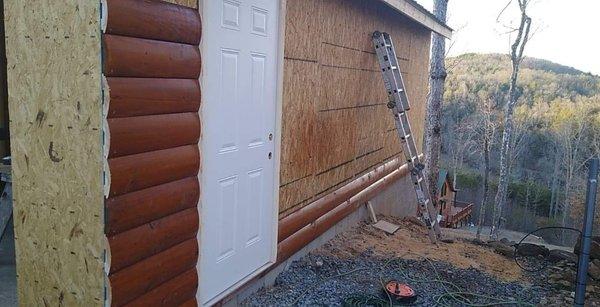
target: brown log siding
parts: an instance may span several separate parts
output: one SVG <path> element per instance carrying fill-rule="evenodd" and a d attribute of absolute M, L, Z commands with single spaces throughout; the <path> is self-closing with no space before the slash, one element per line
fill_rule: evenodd
<path fill-rule="evenodd" d="M 107 148 L 106 152 L 110 186 L 105 204 L 106 212 L 105 232 L 109 243 L 109 282 L 112 306 L 173 306 L 183 304 L 196 305 L 195 298 L 198 282 L 196 270 L 199 249 L 196 237 L 199 229 L 199 218 L 197 208 L 200 190 L 197 176 L 200 166 L 200 153 L 198 147 L 201 126 L 198 112 L 200 105 L 200 87 L 198 79 L 201 67 L 201 59 L 198 46 L 201 33 L 200 15 L 196 9 L 160 1 L 126 0 L 107 0 L 108 14 L 103 41 L 103 70 L 105 77 Z"/>

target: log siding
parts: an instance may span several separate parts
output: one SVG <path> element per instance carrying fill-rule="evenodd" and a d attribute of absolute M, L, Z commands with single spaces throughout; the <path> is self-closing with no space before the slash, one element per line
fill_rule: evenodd
<path fill-rule="evenodd" d="M 104 26 L 102 51 L 106 109 L 105 132 L 105 147 L 107 182 L 105 208 L 106 219 L 105 230 L 109 247 L 108 272 L 110 300 L 112 306 L 157 306 L 196 305 L 195 297 L 198 284 L 196 269 L 199 247 L 196 239 L 199 229 L 198 201 L 200 191 L 197 177 L 200 167 L 200 152 L 198 147 L 201 126 L 198 114 L 201 98 L 199 81 L 201 58 L 198 46 L 201 36 L 200 16 L 196 9 L 160 1 L 120 0 L 107 0 L 107 17 Z"/>

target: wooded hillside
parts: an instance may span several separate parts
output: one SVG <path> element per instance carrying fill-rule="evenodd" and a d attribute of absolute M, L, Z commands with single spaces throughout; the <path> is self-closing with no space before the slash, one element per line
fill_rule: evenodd
<path fill-rule="evenodd" d="M 586 162 L 591 156 L 600 153 L 600 77 L 545 60 L 526 58 L 522 63 L 519 81 L 519 105 L 515 113 L 516 124 L 515 129 L 514 154 L 511 167 L 510 199 L 506 212 L 506 228 L 525 231 L 548 225 L 576 225 L 580 223 L 585 186 Z M 492 175 L 497 175 L 499 142 L 502 132 L 502 112 L 507 100 L 510 72 L 510 62 L 507 55 L 491 54 L 467 54 L 447 59 L 448 75 L 445 97 L 443 130 L 444 140 L 444 164 L 455 173 L 458 188 L 464 189 L 462 194 L 479 205 L 481 201 L 480 196 L 483 132 L 486 122 L 493 127 Z M 492 179 L 492 190 L 497 180 Z"/>

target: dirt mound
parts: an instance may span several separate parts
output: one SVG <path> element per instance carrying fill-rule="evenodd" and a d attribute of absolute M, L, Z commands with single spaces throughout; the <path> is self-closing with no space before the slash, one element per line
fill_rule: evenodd
<path fill-rule="evenodd" d="M 393 235 L 388 235 L 377 229 L 365 223 L 359 225 L 357 229 L 339 235 L 323 247 L 314 252 L 342 258 L 359 254 L 367 250 L 372 250 L 375 254 L 388 256 L 392 255 L 406 259 L 419 259 L 423 256 L 433 260 L 437 260 L 451 263 L 459 268 L 466 269 L 472 268 L 481 270 L 506 281 L 514 281 L 522 278 L 522 272 L 519 267 L 515 265 L 514 261 L 494 252 L 492 248 L 473 244 L 459 234 L 444 230 L 444 237 L 454 239 L 454 243 L 447 243 L 439 242 L 437 246 L 430 243 L 425 229 L 411 221 L 390 217 L 384 217 L 388 221 L 398 224 L 402 227 Z"/>

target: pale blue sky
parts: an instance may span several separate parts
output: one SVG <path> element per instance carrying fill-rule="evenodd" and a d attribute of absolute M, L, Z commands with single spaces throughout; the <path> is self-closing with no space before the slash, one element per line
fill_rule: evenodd
<path fill-rule="evenodd" d="M 600 13 L 600 0 L 534 0 L 531 5 L 529 14 L 533 20 L 532 28 L 535 32 L 525 51 L 526 55 L 545 59 L 565 65 L 574 67 L 585 72 L 591 72 L 600 76 L 600 30 L 598 14 Z M 449 0 L 448 24 L 456 30 L 450 51 L 450 55 L 456 55 L 468 52 L 489 53 L 489 52 L 508 53 L 509 46 L 506 26 L 518 22 L 518 8 L 514 0 L 510 7 L 503 15 L 500 22 L 495 22 L 498 14 L 509 0 Z M 433 0 L 416 0 L 431 11 Z"/>

